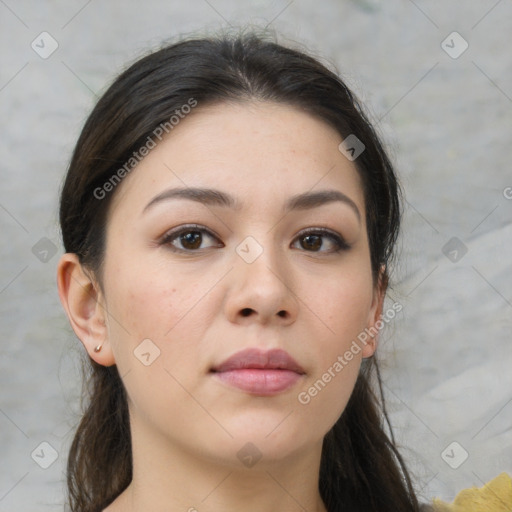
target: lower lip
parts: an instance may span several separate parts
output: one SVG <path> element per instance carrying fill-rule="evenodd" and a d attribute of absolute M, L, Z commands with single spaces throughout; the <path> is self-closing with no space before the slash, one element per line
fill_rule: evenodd
<path fill-rule="evenodd" d="M 263 396 L 271 396 L 284 391 L 294 386 L 301 377 L 301 375 L 293 371 L 276 369 L 254 369 L 241 369 L 215 373 L 218 378 L 224 382 L 230 385 L 252 394 Z"/>

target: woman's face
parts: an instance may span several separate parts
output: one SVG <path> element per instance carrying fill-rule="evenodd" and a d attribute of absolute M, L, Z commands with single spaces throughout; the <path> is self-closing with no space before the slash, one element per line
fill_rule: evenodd
<path fill-rule="evenodd" d="M 329 126 L 296 108 L 264 102 L 243 104 L 223 104 L 197 110 L 182 121 L 124 180 L 112 201 L 108 223 L 103 288 L 107 315 L 108 341 L 127 392 L 134 435 L 209 459 L 240 465 L 246 455 L 263 454 L 262 462 L 292 456 L 301 450 L 317 448 L 344 409 L 355 384 L 362 358 L 373 354 L 374 345 L 370 342 L 357 352 L 353 340 L 377 320 L 382 299 L 372 280 L 362 184 L 355 167 L 338 149 L 342 137 Z M 344 355 L 348 350 L 353 354 L 349 361 Z"/>

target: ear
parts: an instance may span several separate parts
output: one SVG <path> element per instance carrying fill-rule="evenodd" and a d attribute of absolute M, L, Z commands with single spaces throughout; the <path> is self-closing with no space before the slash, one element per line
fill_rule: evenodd
<path fill-rule="evenodd" d="M 379 332 L 382 327 L 382 322 L 381 318 L 382 314 L 384 301 L 388 282 L 386 274 L 386 267 L 382 265 L 378 274 L 377 282 L 374 287 L 372 302 L 367 321 L 367 333 L 369 334 L 368 339 L 362 350 L 362 354 L 363 358 L 367 358 L 373 356 L 377 348 L 378 342 Z"/>
<path fill-rule="evenodd" d="M 106 322 L 107 315 L 103 296 L 99 285 L 82 266 L 76 254 L 66 253 L 60 259 L 57 271 L 57 280 L 59 296 L 74 332 L 81 341 L 91 358 L 99 364 L 105 366 L 112 366 L 115 362 L 108 337 L 108 328 Z M 97 352 L 93 349 L 101 345 L 101 350 Z"/>

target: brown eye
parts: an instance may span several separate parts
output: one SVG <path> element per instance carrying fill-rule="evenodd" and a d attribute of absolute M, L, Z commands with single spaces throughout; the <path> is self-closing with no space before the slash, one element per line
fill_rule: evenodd
<path fill-rule="evenodd" d="M 191 231 L 180 235 L 179 238 L 182 248 L 190 250 L 199 249 L 201 245 L 203 237 L 201 233 L 197 231 Z"/>
<path fill-rule="evenodd" d="M 219 248 L 224 246 L 218 238 L 208 230 L 200 226 L 190 225 L 192 226 L 182 226 L 172 230 L 165 235 L 161 241 L 161 244 L 167 246 L 177 252 L 198 252 L 206 249 Z"/>
<path fill-rule="evenodd" d="M 341 251 L 350 249 L 350 247 L 339 234 L 325 228 L 312 228 L 297 236 L 292 244 L 292 248 L 303 250 L 309 252 L 324 253 L 337 253 Z"/>
<path fill-rule="evenodd" d="M 317 251 L 321 249 L 322 245 L 322 237 L 317 235 L 306 235 L 300 239 L 300 244 L 303 249 L 310 251 Z"/>

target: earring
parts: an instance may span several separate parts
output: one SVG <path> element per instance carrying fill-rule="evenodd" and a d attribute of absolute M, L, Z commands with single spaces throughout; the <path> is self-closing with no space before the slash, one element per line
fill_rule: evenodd
<path fill-rule="evenodd" d="M 101 351 L 102 347 L 101 343 L 100 345 L 99 345 L 94 348 L 94 352 L 97 353 Z"/>

